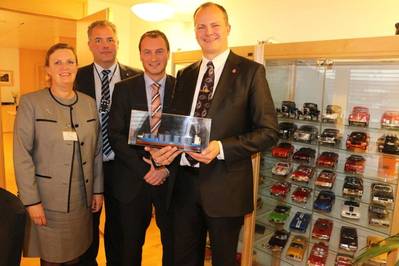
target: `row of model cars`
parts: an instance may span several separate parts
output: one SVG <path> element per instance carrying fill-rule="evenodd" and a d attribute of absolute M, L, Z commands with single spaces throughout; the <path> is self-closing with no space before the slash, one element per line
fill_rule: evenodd
<path fill-rule="evenodd" d="M 317 104 L 308 102 L 303 104 L 302 109 L 297 109 L 295 101 L 282 101 L 281 108 L 276 108 L 277 113 L 279 117 L 303 120 L 319 121 L 320 117 L 320 111 Z M 359 126 L 368 127 L 370 120 L 370 113 L 368 108 L 363 106 L 354 106 L 351 112 L 348 117 L 348 122 L 349 126 Z M 322 114 L 321 121 L 325 123 L 337 123 L 342 121 L 342 110 L 341 106 L 337 105 L 327 105 L 325 109 L 325 113 Z M 380 120 L 381 128 L 394 129 L 399 129 L 399 111 L 385 111 L 382 116 Z"/>
<path fill-rule="evenodd" d="M 319 136 L 317 127 L 310 125 L 303 125 L 298 128 L 296 124 L 289 122 L 279 122 L 279 132 L 280 138 L 285 140 L 292 139 L 299 142 L 311 143 L 317 140 L 319 144 L 324 145 L 336 146 L 342 141 L 342 135 L 338 129 L 332 128 L 325 128 Z M 347 137 L 345 144 L 347 150 L 356 151 L 366 151 L 369 145 L 370 137 L 367 132 L 357 131 L 352 131 Z M 376 142 L 378 151 L 381 152 L 391 154 L 399 154 L 399 137 L 395 134 L 384 134 L 378 138 Z"/>
<path fill-rule="evenodd" d="M 331 220 L 320 218 L 315 223 L 312 232 L 312 238 L 321 240 L 313 245 L 307 260 L 307 265 L 313 265 L 322 266 L 326 265 L 329 252 L 328 245 L 325 240 L 329 240 L 333 227 Z M 355 252 L 358 248 L 358 238 L 356 228 L 346 226 L 342 226 L 340 230 L 340 238 L 338 248 L 343 251 L 336 255 L 335 261 L 335 265 L 340 266 L 347 266 L 352 265 L 353 256 L 343 252 Z M 286 252 L 286 258 L 292 260 L 300 262 L 304 260 L 308 242 L 306 237 L 299 235 L 293 235 Z M 276 230 L 268 242 L 263 243 L 262 246 L 269 248 L 273 251 L 281 251 L 287 243 L 290 237 L 290 232 L 283 230 Z M 376 236 L 367 236 L 367 246 L 370 247 L 380 244 L 383 238 Z M 382 264 L 385 264 L 387 260 L 387 253 L 371 258 L 370 262 Z"/>

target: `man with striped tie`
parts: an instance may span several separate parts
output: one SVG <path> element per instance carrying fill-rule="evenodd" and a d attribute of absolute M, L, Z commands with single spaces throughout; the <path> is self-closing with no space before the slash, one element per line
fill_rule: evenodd
<path fill-rule="evenodd" d="M 168 178 L 169 172 L 166 167 L 157 168 L 152 164 L 148 154 L 142 147 L 129 145 L 127 141 L 129 132 L 131 110 L 135 109 L 150 112 L 149 124 L 152 132 L 156 133 L 160 129 L 162 112 L 167 112 L 175 79 L 166 74 L 165 70 L 169 56 L 169 44 L 165 34 L 156 30 L 143 33 L 139 43 L 140 58 L 144 69 L 144 73 L 117 83 L 112 99 L 112 105 L 109 120 L 109 134 L 111 146 L 115 153 L 115 174 L 118 178 L 113 183 L 118 196 L 119 209 L 122 218 L 121 225 L 123 233 L 123 238 L 121 250 L 121 265 L 141 265 L 141 259 L 142 247 L 144 243 L 146 230 L 151 220 L 153 205 L 155 208 L 156 222 L 161 232 L 161 239 L 163 247 L 162 265 L 172 265 L 172 244 L 171 237 L 172 233 L 169 215 L 167 213 L 166 199 L 168 188 L 173 182 Z"/>
<path fill-rule="evenodd" d="M 116 28 L 114 24 L 108 21 L 95 21 L 88 28 L 88 44 L 93 56 L 93 63 L 79 69 L 76 78 L 76 89 L 92 97 L 96 100 L 99 113 L 99 117 L 102 128 L 103 156 L 104 180 L 104 195 L 106 214 L 104 237 L 105 252 L 108 266 L 120 265 L 120 249 L 121 235 L 117 209 L 117 197 L 113 188 L 113 183 L 117 176 L 114 176 L 114 159 L 115 155 L 110 146 L 107 129 L 112 95 L 115 83 L 140 73 L 140 70 L 131 68 L 118 63 L 116 58 L 118 47 L 118 42 Z M 81 265 L 88 266 L 97 265 L 96 259 L 99 245 L 99 230 L 100 212 L 96 212 L 93 218 L 93 242 L 89 249 L 81 257 Z"/>

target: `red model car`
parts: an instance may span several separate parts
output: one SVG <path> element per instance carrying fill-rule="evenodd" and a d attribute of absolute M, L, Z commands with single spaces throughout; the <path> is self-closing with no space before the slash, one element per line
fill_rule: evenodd
<path fill-rule="evenodd" d="M 285 177 L 289 174 L 290 174 L 292 170 L 292 166 L 291 163 L 285 162 L 278 162 L 273 166 L 272 170 L 272 174 L 276 175 L 277 176 Z"/>
<path fill-rule="evenodd" d="M 295 191 L 292 193 L 291 197 L 293 201 L 301 203 L 306 203 L 308 199 L 310 196 L 312 190 L 311 188 L 299 186 L 300 187 L 297 187 Z"/>
<path fill-rule="evenodd" d="M 399 129 L 399 112 L 397 111 L 385 111 L 381 118 L 381 127 L 384 128 L 388 128 Z"/>
<path fill-rule="evenodd" d="M 327 259 L 328 255 L 328 247 L 325 243 L 321 242 L 314 244 L 311 251 L 310 250 L 310 255 L 308 259 L 308 265 L 311 266 L 325 266 L 326 264 Z"/>
<path fill-rule="evenodd" d="M 317 160 L 317 166 L 322 167 L 331 168 L 335 168 L 338 162 L 338 154 L 334 152 L 331 152 L 325 151 L 321 153 Z"/>
<path fill-rule="evenodd" d="M 291 187 L 291 183 L 287 182 L 278 182 L 274 184 L 273 184 L 271 188 L 270 189 L 270 194 L 277 197 L 284 198 L 285 198 L 288 193 L 289 192 Z"/>
<path fill-rule="evenodd" d="M 362 126 L 367 127 L 369 123 L 370 117 L 369 109 L 367 107 L 359 106 L 354 106 L 351 113 L 348 118 L 348 122 L 350 126 L 354 125 L 355 126 Z"/>
<path fill-rule="evenodd" d="M 312 177 L 314 173 L 314 171 L 313 167 L 308 166 L 304 165 L 299 165 L 293 173 L 292 172 L 291 178 L 292 180 L 300 182 L 304 182 L 308 183 L 309 181 Z"/>
<path fill-rule="evenodd" d="M 294 151 L 294 147 L 292 144 L 284 142 L 281 142 L 276 146 L 272 148 L 272 156 L 274 157 L 287 159 L 291 156 Z"/>
<path fill-rule="evenodd" d="M 348 137 L 346 141 L 346 148 L 349 150 L 359 150 L 364 151 L 367 149 L 369 141 L 369 136 L 367 133 L 358 131 L 353 131 Z"/>
<path fill-rule="evenodd" d="M 339 253 L 336 256 L 335 262 L 335 266 L 352 266 L 353 264 L 353 257 L 347 254 Z"/>
<path fill-rule="evenodd" d="M 322 218 L 318 218 L 315 223 L 312 232 L 312 237 L 315 238 L 322 240 L 328 240 L 330 239 L 333 227 L 333 223 L 331 220 Z"/>
<path fill-rule="evenodd" d="M 345 172 L 349 173 L 353 173 L 360 174 L 364 173 L 365 165 L 365 161 L 366 161 L 364 157 L 360 155 L 350 155 L 346 160 L 344 168 Z"/>
<path fill-rule="evenodd" d="M 336 173 L 330 170 L 323 170 L 323 172 L 322 170 L 316 179 L 315 184 L 315 185 L 322 188 L 332 188 L 334 184 L 336 177 Z"/>

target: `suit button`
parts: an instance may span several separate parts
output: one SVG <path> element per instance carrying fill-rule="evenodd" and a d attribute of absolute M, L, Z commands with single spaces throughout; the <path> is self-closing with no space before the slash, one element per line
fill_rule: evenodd
<path fill-rule="evenodd" d="M 81 146 L 85 145 L 84 144 L 84 142 L 81 142 Z"/>
<path fill-rule="evenodd" d="M 74 127 L 77 128 L 79 127 L 79 124 L 75 124 Z"/>
<path fill-rule="evenodd" d="M 86 179 L 86 183 L 88 183 L 88 181 L 90 180 Z"/>

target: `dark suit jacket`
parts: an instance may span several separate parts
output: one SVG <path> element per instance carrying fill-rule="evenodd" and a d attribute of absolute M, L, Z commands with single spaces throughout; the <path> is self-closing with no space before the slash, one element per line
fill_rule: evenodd
<path fill-rule="evenodd" d="M 115 153 L 115 178 L 112 185 L 112 192 L 118 200 L 126 203 L 133 200 L 145 182 L 143 178 L 149 170 L 149 165 L 142 160 L 142 157 L 149 157 L 148 153 L 141 147 L 128 144 L 128 140 L 131 112 L 132 109 L 148 111 L 147 99 L 145 85 L 144 75 L 140 74 L 132 78 L 127 79 L 117 83 L 113 95 L 109 123 L 109 135 L 111 146 Z M 163 112 L 167 112 L 169 106 L 175 79 L 174 77 L 168 75 L 166 79 L 163 103 Z"/>
<path fill-rule="evenodd" d="M 210 140 L 218 140 L 222 142 L 225 160 L 219 160 L 215 158 L 209 165 L 201 164 L 199 171 L 200 192 L 203 207 L 207 215 L 213 217 L 221 217 L 240 216 L 253 211 L 253 185 L 251 155 L 257 152 L 266 150 L 278 141 L 278 125 L 274 105 L 266 79 L 265 70 L 262 65 L 230 52 L 216 89 L 207 117 L 212 119 Z M 171 106 L 171 113 L 189 115 L 201 62 L 197 62 L 180 71 L 177 76 L 176 85 Z"/>
<path fill-rule="evenodd" d="M 94 69 L 94 63 L 91 64 L 80 68 L 79 69 L 76 76 L 75 83 L 75 87 L 77 90 L 82 92 L 96 99 L 95 92 L 95 84 L 93 71 Z M 121 80 L 123 80 L 127 78 L 132 77 L 142 72 L 141 70 L 132 68 L 121 64 L 119 64 Z"/>

